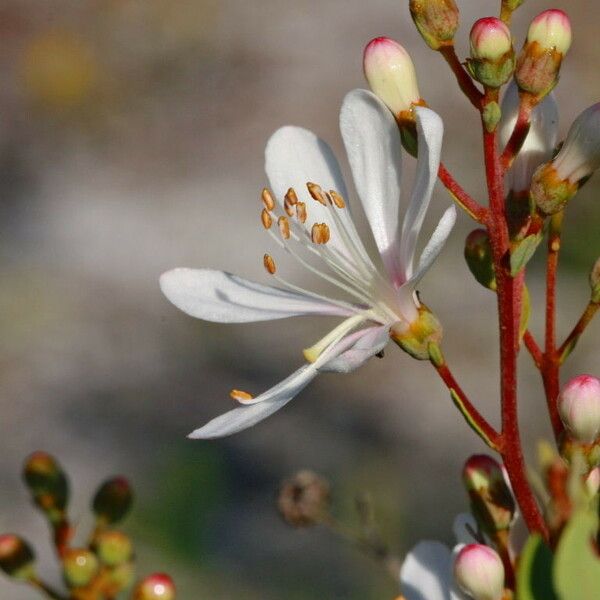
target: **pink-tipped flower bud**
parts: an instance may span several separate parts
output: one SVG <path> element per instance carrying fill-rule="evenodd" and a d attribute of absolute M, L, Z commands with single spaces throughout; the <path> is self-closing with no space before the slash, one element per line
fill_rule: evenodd
<path fill-rule="evenodd" d="M 486 86 L 496 88 L 504 84 L 510 77 L 514 69 L 514 53 L 512 42 L 511 32 L 503 21 L 494 17 L 488 17 L 477 20 L 471 29 L 470 38 L 471 57 L 467 64 L 472 76 Z"/>
<path fill-rule="evenodd" d="M 398 118 L 406 117 L 411 110 L 413 105 L 422 103 L 418 87 L 415 69 L 411 58 L 406 50 L 395 41 L 385 37 L 378 37 L 369 42 L 364 51 L 363 64 L 365 76 L 373 93 L 379 97 Z"/>
<path fill-rule="evenodd" d="M 558 127 L 559 119 L 558 108 L 554 95 L 550 94 L 532 109 L 530 120 L 530 128 L 525 141 L 515 159 L 507 177 L 507 182 L 510 189 L 514 194 L 521 195 L 529 192 L 533 175 L 536 169 L 543 163 L 551 159 L 558 140 Z M 511 136 L 518 117 L 520 102 L 519 90 L 515 83 L 511 82 L 507 89 L 502 102 L 502 118 L 499 129 L 501 145 L 506 145 Z"/>
<path fill-rule="evenodd" d="M 561 418 L 569 434 L 576 440 L 585 444 L 591 444 L 600 437 L 600 379 L 590 375 L 582 375 L 572 379 L 563 387 L 558 399 L 558 407 Z"/>
<path fill-rule="evenodd" d="M 571 46 L 572 32 L 569 18 L 562 10 L 552 9 L 543 12 L 532 21 L 524 47 L 518 59 L 515 74 L 515 78 L 521 90 L 528 92 L 539 99 L 548 94 L 557 83 L 562 59 Z"/>
<path fill-rule="evenodd" d="M 95 578 L 99 571 L 100 566 L 96 555 L 87 549 L 68 549 L 62 558 L 63 575 L 65 582 L 69 588 L 79 588 L 87 586 Z"/>
<path fill-rule="evenodd" d="M 106 481 L 100 486 L 95 495 L 92 502 L 92 509 L 98 519 L 106 524 L 113 524 L 119 522 L 126 516 L 130 509 L 133 501 L 133 493 L 130 485 L 127 479 L 123 477 L 115 477 Z"/>
<path fill-rule="evenodd" d="M 600 467 L 594 467 L 587 476 L 585 482 L 586 489 L 589 495 L 593 498 L 600 490 Z"/>
<path fill-rule="evenodd" d="M 0 569 L 8 576 L 18 580 L 26 580 L 33 576 L 35 556 L 33 551 L 27 542 L 20 537 L 12 534 L 4 534 L 0 536 Z"/>
<path fill-rule="evenodd" d="M 537 42 L 544 50 L 556 50 L 562 54 L 566 54 L 570 48 L 572 41 L 572 30 L 570 20 L 566 13 L 558 9 L 549 9 L 539 14 L 531 23 L 528 31 L 527 42 Z"/>
<path fill-rule="evenodd" d="M 175 585 L 171 577 L 165 574 L 156 573 L 147 577 L 137 585 L 132 596 L 133 600 L 175 600 L 176 594 Z"/>
<path fill-rule="evenodd" d="M 454 0 L 410 0 L 409 6 L 412 18 L 418 30 L 426 43 L 434 50 L 439 50 L 441 47 L 451 45 L 459 24 L 459 11 Z"/>
<path fill-rule="evenodd" d="M 502 561 L 497 553 L 487 546 L 479 544 L 469 544 L 460 550 L 455 560 L 454 567 L 454 573 L 456 581 L 459 587 L 474 600 L 501 600 L 504 593 L 504 582 L 505 574 Z"/>
<path fill-rule="evenodd" d="M 30 490 L 35 503 L 47 516 L 53 522 L 60 519 L 68 503 L 69 497 L 69 486 L 67 476 L 55 458 L 46 452 L 38 451 L 27 458 L 23 471 L 23 477 L 27 486 Z"/>
<path fill-rule="evenodd" d="M 467 460 L 463 469 L 463 481 L 469 495 L 471 503 L 471 510 L 473 515 L 482 529 L 491 536 L 495 536 L 497 532 L 509 529 L 512 523 L 515 511 L 515 503 L 505 479 L 503 470 L 499 463 L 489 456 L 481 454 L 472 456 Z"/>

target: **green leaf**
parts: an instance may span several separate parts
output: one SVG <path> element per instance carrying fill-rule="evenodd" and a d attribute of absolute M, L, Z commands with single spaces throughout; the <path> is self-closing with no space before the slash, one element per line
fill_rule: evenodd
<path fill-rule="evenodd" d="M 522 600 L 558 600 L 552 584 L 552 562 L 553 556 L 551 551 L 545 544 L 538 533 L 529 537 L 524 547 L 520 558 L 517 576 L 517 599 Z"/>
<path fill-rule="evenodd" d="M 556 552 L 553 571 L 554 586 L 561 600 L 598 600 L 600 596 L 600 559 L 594 552 L 592 543 L 598 527 L 598 518 L 591 512 L 584 509 L 574 514 L 567 525 L 562 535 Z"/>
<path fill-rule="evenodd" d="M 511 275 L 514 277 L 523 269 L 532 257 L 542 239 L 542 233 L 528 235 L 514 247 L 511 253 L 510 261 L 511 271 Z"/>

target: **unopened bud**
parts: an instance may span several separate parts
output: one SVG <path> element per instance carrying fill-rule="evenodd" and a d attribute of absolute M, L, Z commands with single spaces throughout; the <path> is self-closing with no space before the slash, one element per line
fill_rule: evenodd
<path fill-rule="evenodd" d="M 567 179 L 561 179 L 558 174 L 552 163 L 546 163 L 537 168 L 532 178 L 530 192 L 530 197 L 532 202 L 543 215 L 548 216 L 561 212 L 578 191 L 579 187 L 578 183 L 572 183 Z"/>
<path fill-rule="evenodd" d="M 593 303 L 600 304 L 600 258 L 598 258 L 591 271 L 589 277 L 589 282 L 591 289 L 591 300 Z"/>
<path fill-rule="evenodd" d="M 438 346 L 442 340 L 443 330 L 442 325 L 436 316 L 423 304 L 418 308 L 418 316 L 411 324 L 404 321 L 399 321 L 390 327 L 390 337 L 406 352 L 418 360 L 429 360 L 431 357 L 430 350 L 431 346 Z"/>
<path fill-rule="evenodd" d="M 310 470 L 304 470 L 297 473 L 282 484 L 277 501 L 279 512 L 287 523 L 295 527 L 305 527 L 314 525 L 322 521 L 323 517 L 327 515 L 330 504 L 330 487 L 328 482 Z"/>
<path fill-rule="evenodd" d="M 559 115 L 557 103 L 553 94 L 549 94 L 532 110 L 530 118 L 530 128 L 526 138 L 512 165 L 507 177 L 509 187 L 512 192 L 519 195 L 529 191 L 533 175 L 536 169 L 543 163 L 550 160 L 557 144 Z M 499 130 L 501 144 L 505 146 L 508 142 L 513 132 L 519 114 L 520 98 L 518 88 L 515 83 L 511 82 L 507 89 L 502 102 L 502 118 Z"/>
<path fill-rule="evenodd" d="M 437 50 L 441 47 L 452 44 L 457 29 L 459 24 L 459 11 L 454 0 L 410 0 L 409 4 L 411 15 L 416 26 L 424 40 L 432 49 Z"/>
<path fill-rule="evenodd" d="M 412 120 L 411 112 L 413 105 L 422 104 L 421 98 L 418 88 L 416 74 L 413 62 L 408 53 L 400 44 L 386 37 L 379 37 L 372 40 L 365 48 L 363 60 L 364 73 L 371 89 L 388 107 L 398 119 L 405 119 Z"/>
<path fill-rule="evenodd" d="M 469 269 L 478 283 L 491 290 L 496 290 L 496 281 L 493 263 L 491 246 L 488 233 L 483 229 L 474 229 L 467 237 L 465 243 L 464 255 Z"/>
<path fill-rule="evenodd" d="M 486 17 L 475 22 L 471 31 L 470 39 L 471 47 L 471 58 L 466 62 L 472 76 L 486 86 L 496 88 L 506 83 L 512 74 L 515 64 L 515 55 L 512 45 L 512 39 L 509 28 L 501 20 L 494 17 Z"/>
<path fill-rule="evenodd" d="M 35 558 L 33 551 L 26 541 L 16 535 L 8 534 L 0 535 L 0 568 L 7 576 L 20 580 L 28 580 L 33 574 L 33 570 Z"/>
<path fill-rule="evenodd" d="M 98 518 L 107 524 L 113 524 L 119 522 L 126 516 L 130 509 L 133 501 L 133 493 L 128 480 L 123 477 L 115 477 L 104 482 L 97 491 L 92 503 L 93 511 Z"/>
<path fill-rule="evenodd" d="M 593 498 L 600 490 L 600 467 L 594 467 L 587 476 L 585 482 L 586 489 L 589 495 Z"/>
<path fill-rule="evenodd" d="M 539 98 L 549 93 L 557 83 L 562 59 L 571 46 L 572 32 L 569 18 L 562 10 L 552 9 L 543 12 L 534 19 L 529 28 L 526 42 L 522 51 L 518 58 L 515 74 L 515 78 L 520 88 Z"/>
<path fill-rule="evenodd" d="M 486 455 L 473 455 L 467 461 L 463 469 L 463 480 L 471 501 L 471 510 L 480 527 L 487 533 L 493 536 L 499 531 L 506 530 L 511 526 L 515 510 L 515 502 L 506 482 L 502 468 L 498 462 Z"/>
<path fill-rule="evenodd" d="M 67 506 L 69 495 L 69 489 L 67 477 L 58 462 L 50 455 L 44 452 L 38 451 L 31 455 L 25 462 L 23 473 L 24 479 L 32 494 L 35 504 L 53 520 L 58 519 Z"/>
<path fill-rule="evenodd" d="M 100 533 L 95 537 L 93 545 L 95 553 L 103 564 L 110 567 L 114 567 L 129 561 L 132 556 L 133 548 L 130 538 L 121 532 L 117 531 L 105 531 Z"/>
<path fill-rule="evenodd" d="M 153 574 L 145 579 L 137 585 L 133 594 L 133 600 L 175 600 L 176 594 L 175 585 L 171 577 L 165 574 Z"/>
<path fill-rule="evenodd" d="M 569 434 L 576 440 L 585 444 L 591 444 L 600 437 L 600 379 L 590 375 L 581 375 L 570 380 L 563 388 L 559 395 L 558 406 L 561 418 Z"/>
<path fill-rule="evenodd" d="M 98 573 L 100 565 L 96 556 L 90 551 L 86 549 L 68 549 L 62 558 L 63 575 L 66 585 L 71 588 L 79 588 L 87 586 L 94 579 Z"/>
<path fill-rule="evenodd" d="M 469 544 L 462 548 L 455 559 L 454 570 L 455 579 L 459 587 L 474 600 L 501 600 L 504 593 L 504 581 L 505 575 L 503 563 L 499 556 L 493 549 L 481 544 Z"/>

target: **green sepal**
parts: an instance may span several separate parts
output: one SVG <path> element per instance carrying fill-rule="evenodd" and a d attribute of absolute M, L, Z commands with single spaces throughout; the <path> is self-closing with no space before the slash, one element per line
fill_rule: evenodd
<path fill-rule="evenodd" d="M 497 102 L 493 101 L 487 104 L 484 108 L 482 114 L 483 121 L 485 126 L 488 133 L 493 133 L 501 119 L 502 114 L 500 106 Z"/>
<path fill-rule="evenodd" d="M 533 256 L 542 239 L 542 233 L 536 233 L 528 236 L 514 246 L 511 252 L 510 262 L 511 270 L 511 276 L 514 277 L 522 270 Z"/>
<path fill-rule="evenodd" d="M 518 570 L 516 575 L 517 593 L 518 600 L 558 600 L 552 584 L 552 564 L 553 556 L 551 551 L 546 545 L 539 534 L 534 534 L 528 538 L 520 556 Z"/>
<path fill-rule="evenodd" d="M 454 389 L 450 389 L 450 392 L 453 402 L 460 412 L 469 426 L 483 441 L 487 446 L 493 450 L 498 451 L 498 447 L 494 443 L 477 424 L 470 415 L 460 397 Z"/>

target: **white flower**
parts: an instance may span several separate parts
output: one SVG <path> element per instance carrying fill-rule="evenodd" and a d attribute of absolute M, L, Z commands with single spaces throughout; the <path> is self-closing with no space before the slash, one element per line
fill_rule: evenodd
<path fill-rule="evenodd" d="M 554 94 L 550 93 L 533 110 L 531 114 L 531 125 L 527 136 L 507 176 L 507 182 L 511 190 L 517 193 L 528 192 L 530 188 L 533 174 L 539 165 L 551 159 L 553 151 L 557 144 L 559 115 L 557 103 Z M 513 131 L 518 116 L 520 99 L 517 86 L 513 79 L 508 87 L 502 102 L 502 119 L 499 130 L 501 143 L 506 146 Z"/>
<path fill-rule="evenodd" d="M 338 164 L 329 146 L 310 131 L 292 126 L 283 127 L 273 134 L 266 147 L 266 171 L 274 193 L 263 192 L 263 225 L 282 248 L 318 277 L 327 281 L 344 293 L 344 299 L 324 296 L 298 287 L 279 277 L 273 257 L 265 254 L 265 266 L 282 287 L 266 286 L 248 281 L 228 273 L 206 269 L 176 269 L 161 275 L 161 290 L 171 302 L 191 316 L 215 322 L 244 322 L 270 320 L 302 315 L 333 315 L 344 317 L 342 323 L 304 353 L 308 362 L 282 382 L 255 398 L 245 392 L 234 390 L 231 395 L 243 405 L 214 419 L 191 434 L 191 438 L 214 438 L 238 432 L 264 419 L 285 405 L 313 380 L 319 372 L 351 372 L 381 351 L 389 341 L 389 329 L 393 325 L 406 327 L 418 317 L 419 304 L 415 294 L 415 287 L 441 251 L 457 217 L 453 206 L 446 210 L 414 269 L 413 264 L 417 240 L 436 180 L 440 159 L 443 125 L 438 115 L 427 108 L 416 108 L 419 148 L 416 179 L 411 199 L 400 230 L 398 219 L 401 175 L 401 148 L 398 127 L 391 113 L 379 99 L 368 91 L 354 90 L 345 97 L 341 110 L 340 125 L 356 188 L 372 230 L 384 269 L 379 268 L 368 254 L 355 228 L 349 206 L 344 199 L 348 197 Z"/>

